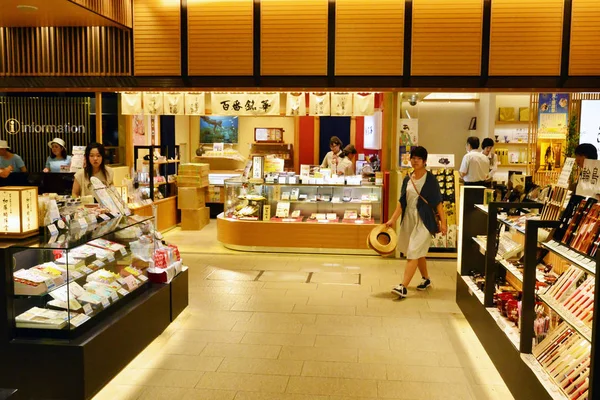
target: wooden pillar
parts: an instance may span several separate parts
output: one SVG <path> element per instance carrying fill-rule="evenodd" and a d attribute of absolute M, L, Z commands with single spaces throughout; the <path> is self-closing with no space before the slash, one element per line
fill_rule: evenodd
<path fill-rule="evenodd" d="M 294 120 L 294 141 L 293 146 L 294 152 L 294 171 L 299 175 L 300 169 L 300 117 L 295 115 Z"/>
<path fill-rule="evenodd" d="M 95 96 L 95 106 L 96 128 L 96 136 L 95 141 L 101 144 L 103 140 L 102 135 L 102 93 L 96 91 Z"/>
<path fill-rule="evenodd" d="M 319 159 L 320 141 L 320 117 L 316 116 L 315 118 L 314 116 L 314 165 L 319 165 L 321 164 L 321 160 Z"/>

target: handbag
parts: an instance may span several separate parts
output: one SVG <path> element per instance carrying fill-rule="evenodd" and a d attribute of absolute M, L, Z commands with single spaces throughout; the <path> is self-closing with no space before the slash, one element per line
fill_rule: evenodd
<path fill-rule="evenodd" d="M 412 178 L 412 176 L 408 176 L 415 190 L 418 195 L 431 209 L 434 215 L 434 216 L 436 223 L 437 229 L 435 233 L 440 233 L 441 231 L 441 219 L 438 213 L 437 212 L 430 204 L 421 194 Z"/>

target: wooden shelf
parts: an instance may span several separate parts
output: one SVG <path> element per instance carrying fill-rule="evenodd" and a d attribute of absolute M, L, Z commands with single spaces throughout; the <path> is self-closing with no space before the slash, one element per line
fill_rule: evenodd
<path fill-rule="evenodd" d="M 494 146 L 497 147 L 503 146 L 506 145 L 515 145 L 522 146 L 526 146 L 529 144 L 526 142 L 507 142 L 509 143 L 501 142 L 496 142 Z"/>
<path fill-rule="evenodd" d="M 500 164 L 497 166 L 502 167 L 527 167 L 528 165 L 529 164 L 521 163 L 511 163 L 507 164 Z"/>
<path fill-rule="evenodd" d="M 154 186 L 155 188 L 159 186 L 165 185 L 168 183 L 166 182 L 158 182 L 154 184 Z M 148 183 L 139 183 L 139 186 L 144 187 L 148 187 L 151 185 Z"/>
<path fill-rule="evenodd" d="M 529 121 L 495 121 L 495 124 L 498 125 L 529 125 Z"/>

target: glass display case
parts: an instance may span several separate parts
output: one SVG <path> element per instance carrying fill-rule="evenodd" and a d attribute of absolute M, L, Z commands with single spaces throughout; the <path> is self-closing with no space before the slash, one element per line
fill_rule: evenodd
<path fill-rule="evenodd" d="M 253 184 L 246 180 L 238 179 L 225 180 L 226 196 L 225 218 L 230 218 L 252 220 L 261 220 L 277 222 L 334 223 L 365 224 L 376 224 L 381 223 L 383 213 L 382 206 L 382 186 L 370 185 L 338 185 L 316 184 Z"/>
<path fill-rule="evenodd" d="M 224 215 L 226 218 L 253 221 L 262 220 L 263 209 L 266 199 L 264 191 L 265 185 L 252 183 L 248 180 L 243 178 L 233 178 L 224 180 L 226 196 L 225 198 Z"/>
<path fill-rule="evenodd" d="M 64 234 L 40 236 L 32 240 L 17 243 L 9 248 L 8 260 L 12 260 L 12 288 L 15 337 L 33 337 L 72 338 L 96 323 L 107 310 L 116 309 L 141 293 L 149 283 L 146 270 L 150 265 L 155 250 L 154 217 L 124 216 L 95 224 L 85 229 L 72 229 Z"/>

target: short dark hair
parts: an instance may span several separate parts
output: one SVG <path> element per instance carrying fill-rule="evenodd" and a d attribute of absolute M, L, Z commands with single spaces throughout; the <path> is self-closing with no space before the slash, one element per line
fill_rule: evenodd
<path fill-rule="evenodd" d="M 596 160 L 598 159 L 598 155 L 597 148 L 592 144 L 588 143 L 584 143 L 579 145 L 578 145 L 575 150 L 575 155 L 579 156 L 583 156 L 587 159 Z"/>
<path fill-rule="evenodd" d="M 487 138 L 483 139 L 481 147 L 484 149 L 487 147 L 493 147 L 495 143 L 491 138 Z"/>
<path fill-rule="evenodd" d="M 329 144 L 330 146 L 335 145 L 339 145 L 341 148 L 342 144 L 342 141 L 336 136 L 332 136 L 330 139 Z"/>
<path fill-rule="evenodd" d="M 422 146 L 419 146 L 412 148 L 410 154 L 410 158 L 416 157 L 421 158 L 424 162 L 427 161 L 428 153 L 426 149 Z"/>
<path fill-rule="evenodd" d="M 479 138 L 474 136 L 471 136 L 467 138 L 467 142 L 471 147 L 473 149 L 478 149 L 480 144 Z"/>
<path fill-rule="evenodd" d="M 344 151 L 345 154 L 357 154 L 357 151 L 354 145 L 352 144 L 347 144 L 349 145 L 345 146 Z"/>

